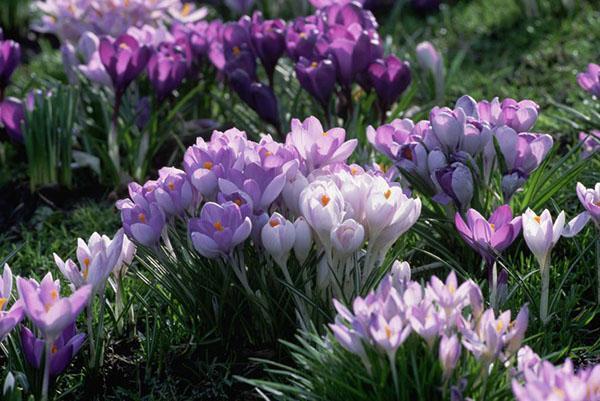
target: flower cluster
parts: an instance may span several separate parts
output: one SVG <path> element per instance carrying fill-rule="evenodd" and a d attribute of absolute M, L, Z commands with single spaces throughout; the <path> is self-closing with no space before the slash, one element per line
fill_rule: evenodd
<path fill-rule="evenodd" d="M 329 325 L 335 337 L 344 348 L 362 358 L 367 363 L 365 347 L 377 349 L 389 357 L 390 363 L 395 364 L 395 354 L 409 336 L 414 334 L 425 341 L 431 349 L 437 344 L 439 348 L 439 360 L 445 374 L 448 378 L 459 361 L 463 348 L 482 364 L 484 371 L 497 360 L 503 362 L 519 349 L 528 325 L 528 309 L 525 305 L 512 322 L 510 310 L 496 316 L 493 309 L 484 310 L 481 289 L 470 279 L 459 286 L 454 272 L 450 273 L 444 283 L 434 275 L 426 286 L 410 280 L 410 266 L 405 262 L 401 263 L 397 261 L 377 289 L 364 298 L 358 296 L 353 302 L 351 311 L 336 300 L 333 301 L 338 312 L 335 323 Z"/>
<path fill-rule="evenodd" d="M 23 138 L 21 128 L 21 124 L 24 118 L 24 111 L 22 103 L 18 99 L 10 98 L 5 99 L 5 91 L 10 83 L 11 76 L 21 61 L 21 52 L 19 44 L 11 40 L 3 40 L 3 33 L 0 28 L 0 127 L 3 127 L 10 139 L 16 142 L 22 142 Z"/>
<path fill-rule="evenodd" d="M 529 348 L 525 346 L 518 351 L 518 372 L 512 382 L 512 391 L 517 401 L 544 401 L 549 400 L 592 401 L 600 399 L 600 364 L 580 369 L 576 371 L 572 363 L 568 358 L 562 365 L 556 366 L 549 362 L 542 359 Z"/>
<path fill-rule="evenodd" d="M 362 276 L 367 277 L 374 264 L 382 259 L 391 245 L 415 223 L 420 214 L 421 202 L 407 196 L 400 186 L 392 184 L 378 171 L 366 171 L 361 166 L 345 164 L 356 146 L 357 140 L 345 140 L 345 131 L 339 127 L 325 131 L 317 118 L 311 117 L 302 122 L 293 119 L 291 130 L 284 143 L 275 142 L 270 136 L 263 136 L 259 142 L 250 141 L 244 132 L 234 129 L 223 132 L 215 131 L 208 142 L 201 138 L 184 153 L 183 171 L 175 168 L 161 169 L 159 179 L 141 185 L 134 183 L 129 185 L 130 198 L 117 202 L 126 234 L 145 246 L 156 246 L 162 236 L 166 237 L 166 223 L 176 218 L 185 218 L 193 246 L 201 254 L 209 258 L 221 258 L 235 265 L 239 262 L 233 257 L 237 249 L 250 237 L 255 247 L 261 247 L 284 269 L 292 248 L 300 264 L 305 261 L 315 240 L 318 254 L 324 256 L 318 285 L 323 288 L 334 282 L 351 281 L 346 267 L 358 254 L 364 244 L 368 243 L 367 261 Z M 341 272 L 336 281 L 329 275 L 331 271 Z M 240 279 L 245 283 L 243 276 L 245 269 L 239 266 Z"/>
<path fill-rule="evenodd" d="M 475 195 L 488 186 L 495 166 L 500 166 L 502 191 L 506 202 L 521 187 L 529 176 L 542 162 L 553 145 L 553 139 L 548 135 L 528 132 L 536 122 L 538 114 L 538 106 L 530 100 L 517 101 L 510 99 L 477 102 L 469 96 L 463 96 L 458 100 L 454 109 L 436 107 L 431 111 L 429 119 L 415 123 L 409 119 L 397 120 L 378 128 L 368 127 L 367 137 L 376 149 L 387 156 L 425 193 L 435 193 L 434 200 L 444 204 L 453 203 L 459 210 L 466 211 Z"/>

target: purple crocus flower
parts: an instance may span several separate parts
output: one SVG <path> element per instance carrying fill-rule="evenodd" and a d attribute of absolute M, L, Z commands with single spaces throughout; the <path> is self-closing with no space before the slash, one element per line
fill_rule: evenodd
<path fill-rule="evenodd" d="M 553 140 L 551 136 L 544 134 L 522 133 L 517 133 L 514 129 L 504 126 L 496 129 L 495 134 L 507 169 L 502 180 L 502 187 L 505 199 L 508 200 L 518 188 L 520 188 L 532 172 L 537 169 L 553 146 Z"/>
<path fill-rule="evenodd" d="M 22 102 L 13 98 L 8 98 L 0 102 L 0 126 L 3 126 L 10 139 L 15 142 L 23 142 L 23 135 L 21 127 L 25 118 L 25 111 Z"/>
<path fill-rule="evenodd" d="M 158 186 L 154 192 L 154 196 L 157 203 L 167 216 L 174 216 L 183 214 L 198 202 L 198 196 L 196 190 L 191 184 L 185 172 L 173 167 L 164 167 L 159 170 L 159 175 Z"/>
<path fill-rule="evenodd" d="M 248 74 L 243 70 L 237 69 L 229 74 L 229 78 L 231 86 L 244 102 L 254 110 L 262 120 L 275 126 L 279 126 L 279 115 L 277 98 L 271 88 L 258 82 L 253 82 Z"/>
<path fill-rule="evenodd" d="M 285 51 L 286 47 L 285 40 L 285 35 L 286 25 L 284 21 L 280 19 L 270 20 L 263 21 L 261 14 L 257 12 L 254 16 L 250 32 L 253 49 L 261 61 L 266 72 L 270 82 L 272 82 L 274 71 L 278 61 Z"/>
<path fill-rule="evenodd" d="M 11 295 L 13 279 L 12 273 L 8 264 L 5 264 L 2 276 L 0 278 L 0 341 L 2 341 L 7 334 L 12 331 L 17 324 L 22 320 L 24 315 L 23 304 L 21 300 L 15 302 L 9 310 L 6 308 Z"/>
<path fill-rule="evenodd" d="M 3 98 L 4 91 L 7 86 L 14 71 L 20 62 L 21 56 L 21 52 L 19 44 L 11 40 L 2 40 L 2 36 L 0 31 L 0 102 Z"/>
<path fill-rule="evenodd" d="M 79 351 L 84 342 L 86 336 L 82 333 L 77 333 L 74 321 L 64 329 L 61 334 L 52 344 L 50 350 L 50 377 L 56 377 L 66 369 L 71 361 Z M 45 344 L 44 340 L 36 338 L 34 334 L 26 327 L 22 325 L 21 330 L 21 343 L 24 355 L 29 365 L 36 369 L 43 368 L 42 360 Z"/>
<path fill-rule="evenodd" d="M 445 378 L 448 378 L 456 366 L 461 354 L 461 345 L 455 333 L 449 337 L 443 335 L 440 342 L 439 353 L 439 359 L 443 369 Z"/>
<path fill-rule="evenodd" d="M 457 101 L 457 105 L 463 107 L 468 114 L 472 117 L 488 123 L 494 128 L 496 127 L 507 126 L 519 133 L 528 131 L 534 126 L 538 117 L 539 104 L 527 99 L 519 101 L 510 98 L 504 99 L 501 103 L 497 97 L 490 102 L 486 100 L 478 102 L 475 107 L 468 109 L 465 106 L 464 99 L 468 98 L 474 104 L 474 100 L 467 96 L 464 96 Z"/>
<path fill-rule="evenodd" d="M 579 141 L 582 142 L 582 148 L 581 157 L 585 159 L 594 154 L 600 151 L 600 130 L 592 130 L 589 134 L 584 132 L 579 132 Z"/>
<path fill-rule="evenodd" d="M 60 285 L 58 281 L 54 281 L 51 273 L 48 273 L 39 284 L 34 279 L 29 279 L 17 278 L 17 285 L 19 296 L 23 301 L 25 314 L 45 336 L 47 341 L 51 341 L 56 340 L 65 329 L 74 322 L 79 314 L 88 303 L 92 292 L 92 285 L 86 285 L 75 291 L 71 296 L 64 298 L 60 298 L 59 293 L 60 289 Z"/>
<path fill-rule="evenodd" d="M 319 61 L 310 61 L 302 56 L 295 67 L 296 74 L 301 86 L 315 98 L 323 107 L 327 107 L 335 86 L 336 76 L 335 66 L 331 60 L 327 58 Z"/>
<path fill-rule="evenodd" d="M 153 246 L 157 244 L 160 238 L 165 222 L 165 215 L 156 202 L 151 202 L 147 200 L 142 192 L 142 186 L 129 184 L 129 189 L 130 199 L 126 199 L 118 201 L 116 206 L 120 211 L 124 230 L 128 237 L 146 246 Z"/>
<path fill-rule="evenodd" d="M 581 88 L 593 95 L 600 98 L 600 65 L 592 63 L 588 65 L 587 71 L 577 74 L 577 81 Z"/>
<path fill-rule="evenodd" d="M 286 138 L 286 145 L 293 147 L 297 150 L 301 160 L 305 163 L 309 172 L 329 164 L 345 162 L 352 153 L 357 144 L 357 139 L 352 139 L 345 142 L 345 131 L 341 128 L 333 128 L 327 131 L 324 130 L 319 120 L 314 117 L 310 117 L 302 122 L 294 118 L 291 124 L 291 131 Z"/>
<path fill-rule="evenodd" d="M 377 60 L 368 67 L 368 74 L 370 83 L 376 91 L 382 111 L 384 112 L 390 109 L 391 105 L 397 100 L 403 91 L 407 88 L 411 81 L 411 71 L 408 63 L 399 59 L 395 55 L 390 55 L 386 58 Z"/>
<path fill-rule="evenodd" d="M 595 188 L 586 188 L 582 183 L 578 182 L 576 188 L 577 195 L 581 203 L 586 210 L 574 218 L 567 224 L 562 235 L 566 237 L 572 237 L 578 234 L 591 219 L 599 231 L 600 229 L 600 183 L 596 183 Z"/>
<path fill-rule="evenodd" d="M 115 40 L 105 37 L 100 40 L 99 49 L 100 59 L 111 79 L 117 97 L 121 97 L 129 85 L 146 67 L 152 53 L 151 49 L 146 46 L 141 46 L 137 40 L 132 36 L 124 33 Z"/>
<path fill-rule="evenodd" d="M 157 94 L 159 100 L 164 98 L 180 85 L 188 71 L 188 63 L 190 62 L 191 56 L 181 44 L 170 42 L 163 42 L 157 49 L 151 57 L 148 63 L 148 76 Z"/>
<path fill-rule="evenodd" d="M 314 55 L 316 43 L 320 36 L 321 31 L 317 25 L 317 22 L 314 16 L 309 17 L 298 17 L 288 25 L 285 40 L 288 55 L 295 61 L 297 61 L 302 57 L 310 60 Z"/>
<path fill-rule="evenodd" d="M 489 221 L 484 218 L 480 213 L 473 209 L 469 209 L 467 213 L 467 221 L 466 223 L 458 212 L 455 216 L 455 224 L 458 231 L 467 244 L 477 251 L 486 261 L 489 266 L 493 265 L 497 255 L 510 246 L 519 234 L 521 230 L 521 216 L 513 218 L 512 211 L 508 205 L 502 205 L 495 210 L 490 217 Z"/>
<path fill-rule="evenodd" d="M 473 196 L 474 190 L 473 176 L 469 168 L 464 164 L 460 162 L 455 162 L 450 165 L 434 171 L 432 177 L 438 185 L 440 192 L 433 198 L 444 205 L 453 200 L 458 209 L 467 210 Z"/>
<path fill-rule="evenodd" d="M 250 218 L 242 216 L 239 206 L 233 202 L 227 202 L 222 205 L 212 202 L 208 202 L 203 207 L 200 213 L 200 217 L 189 220 L 189 229 L 190 235 L 194 248 L 202 255 L 208 258 L 214 258 L 218 256 L 226 256 L 238 245 L 245 241 L 252 231 L 252 224 Z"/>

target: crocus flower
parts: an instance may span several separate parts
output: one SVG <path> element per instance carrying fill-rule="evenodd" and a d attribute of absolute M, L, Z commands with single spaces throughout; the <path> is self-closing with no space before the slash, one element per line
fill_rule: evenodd
<path fill-rule="evenodd" d="M 23 300 L 25 314 L 45 336 L 47 341 L 55 341 L 65 329 L 74 322 L 78 315 L 89 302 L 92 291 L 92 285 L 85 285 L 74 292 L 71 296 L 63 298 L 59 297 L 60 286 L 58 281 L 54 281 L 51 273 L 48 273 L 39 284 L 34 279 L 29 279 L 17 278 L 17 286 L 20 298 Z"/>
<path fill-rule="evenodd" d="M 77 256 L 79 267 L 70 259 L 65 262 L 57 255 L 53 254 L 55 262 L 61 272 L 72 284 L 76 290 L 88 284 L 92 286 L 93 294 L 101 294 L 108 278 L 119 262 L 122 256 L 124 236 L 122 229 L 117 232 L 112 240 L 106 236 L 102 236 L 97 233 L 93 233 L 87 243 L 82 239 L 78 237 Z"/>
<path fill-rule="evenodd" d="M 51 345 L 50 364 L 50 376 L 55 377 L 64 371 L 79 351 L 84 342 L 86 336 L 82 333 L 77 334 L 75 322 L 73 322 L 64 329 L 61 334 Z M 42 362 L 42 358 L 44 351 L 45 341 L 37 338 L 26 326 L 21 326 L 21 343 L 24 355 L 29 365 L 36 369 L 43 368 Z"/>
<path fill-rule="evenodd" d="M 434 78 L 436 98 L 440 99 L 443 97 L 444 87 L 444 73 L 443 60 L 441 55 L 435 47 L 429 42 L 423 42 L 418 44 L 416 48 L 417 59 L 422 68 L 430 72 Z"/>
<path fill-rule="evenodd" d="M 596 183 L 595 188 L 586 188 L 582 183 L 578 182 L 576 188 L 577 195 L 585 210 L 568 223 L 563 233 L 563 236 L 568 237 L 572 237 L 576 235 L 584 228 L 588 221 L 592 220 L 599 231 L 600 229 L 600 183 Z"/>
<path fill-rule="evenodd" d="M 254 51 L 260 59 L 271 82 L 273 78 L 274 71 L 278 61 L 285 51 L 285 35 L 286 25 L 284 21 L 280 19 L 262 21 L 261 13 L 255 13 L 250 30 L 251 39 Z"/>
<path fill-rule="evenodd" d="M 25 117 L 25 111 L 22 102 L 13 98 L 8 98 L 0 102 L 0 126 L 3 126 L 11 140 L 15 142 L 23 142 L 22 124 L 23 124 Z"/>
<path fill-rule="evenodd" d="M 335 67 L 332 61 L 327 58 L 317 61 L 310 61 L 302 56 L 295 67 L 296 75 L 301 86 L 315 98 L 322 106 L 326 108 L 333 92 L 336 78 Z"/>
<path fill-rule="evenodd" d="M 349 219 L 344 221 L 332 229 L 330 238 L 333 248 L 341 256 L 351 255 L 360 248 L 365 238 L 365 232 L 364 227 L 353 219 Z"/>
<path fill-rule="evenodd" d="M 345 161 L 352 153 L 358 143 L 355 138 L 345 142 L 345 130 L 341 128 L 333 128 L 327 131 L 324 130 L 319 120 L 314 117 L 310 117 L 302 122 L 294 118 L 291 124 L 291 131 L 286 138 L 286 145 L 294 147 L 298 152 L 301 160 L 305 163 L 309 172 L 329 164 L 333 164 Z"/>
<path fill-rule="evenodd" d="M 427 297 L 431 300 L 435 301 L 443 310 L 447 319 L 456 316 L 466 306 L 469 299 L 469 292 L 472 284 L 468 281 L 458 286 L 458 280 L 453 270 L 447 277 L 445 283 L 441 281 L 438 277 L 433 276 L 427 285 L 426 290 Z"/>
<path fill-rule="evenodd" d="M 129 192 L 131 199 L 119 200 L 116 205 L 120 212 L 124 230 L 127 236 L 145 246 L 153 246 L 157 244 L 159 240 L 165 224 L 165 217 L 164 213 L 155 201 L 148 201 L 142 192 L 142 186 L 129 184 Z"/>
<path fill-rule="evenodd" d="M 231 86 L 244 102 L 254 110 L 262 120 L 275 126 L 279 126 L 279 115 L 277 98 L 271 88 L 262 84 L 263 83 L 253 82 L 251 77 L 243 69 L 236 69 L 228 75 Z"/>
<path fill-rule="evenodd" d="M 474 186 L 472 173 L 467 166 L 459 162 L 455 162 L 450 165 L 440 169 L 436 170 L 432 176 L 438 184 L 440 192 L 433 198 L 437 201 L 443 204 L 447 204 L 450 200 L 454 201 L 458 209 L 465 210 L 469 205 L 473 196 Z"/>
<path fill-rule="evenodd" d="M 298 217 L 294 223 L 295 231 L 294 253 L 298 261 L 302 264 L 305 262 L 309 255 L 313 243 L 312 239 L 312 235 L 310 227 L 306 221 L 303 217 Z"/>
<path fill-rule="evenodd" d="M 247 239 L 251 232 L 252 224 L 249 217 L 243 217 L 237 204 L 233 202 L 227 202 L 222 205 L 212 202 L 208 202 L 202 208 L 199 218 L 189 220 L 189 231 L 194 248 L 202 255 L 209 258 L 214 258 L 220 255 L 225 256 L 229 254 L 235 247 Z"/>
<path fill-rule="evenodd" d="M 527 132 L 534 126 L 538 116 L 539 105 L 531 100 L 524 100 L 518 101 L 508 98 L 500 102 L 498 98 L 494 98 L 491 102 L 485 100 L 477 103 L 477 117 L 483 121 L 487 122 L 493 127 L 507 126 L 518 133 Z"/>
<path fill-rule="evenodd" d="M 278 265 L 285 268 L 289 255 L 294 245 L 296 237 L 294 224 L 286 219 L 278 213 L 273 213 L 266 224 L 262 228 L 261 236 L 263 245 L 268 254 L 271 255 Z"/>
<path fill-rule="evenodd" d="M 456 366 L 461 354 L 461 345 L 455 333 L 449 337 L 443 335 L 440 342 L 439 351 L 439 357 L 445 377 L 448 378 Z"/>
<path fill-rule="evenodd" d="M 148 76 L 157 94 L 159 100 L 162 100 L 180 85 L 188 71 L 188 65 L 191 54 L 187 54 L 183 46 L 177 43 L 165 42 L 160 45 L 150 58 L 147 65 L 148 71 Z"/>
<path fill-rule="evenodd" d="M 577 74 L 577 81 L 581 88 L 593 95 L 600 98 L 600 65 L 592 63 L 588 64 L 587 71 Z"/>
<path fill-rule="evenodd" d="M 120 36 L 114 41 L 109 38 L 101 38 L 99 46 L 99 52 L 101 61 L 110 77 L 117 97 L 121 97 L 131 82 L 137 78 L 147 65 L 152 53 L 151 49 L 144 45 L 140 46 L 139 42 L 131 35 L 125 34 Z"/>
<path fill-rule="evenodd" d="M 11 270 L 7 263 L 5 264 L 2 276 L 0 279 L 0 340 L 1 342 L 4 338 L 23 318 L 24 313 L 22 300 L 15 302 L 11 308 L 7 311 L 7 305 L 10 298 L 12 287 L 13 278 Z"/>
<path fill-rule="evenodd" d="M 183 214 L 197 203 L 198 196 L 195 189 L 192 185 L 184 171 L 173 167 L 164 167 L 159 170 L 158 186 L 154 192 L 154 196 L 158 205 L 168 216 L 177 216 Z"/>
<path fill-rule="evenodd" d="M 11 77 L 14 71 L 20 62 L 21 56 L 21 52 L 19 44 L 11 40 L 2 40 L 2 36 L 0 34 L 0 102 L 3 98 L 4 90 L 8 85 Z"/>
<path fill-rule="evenodd" d="M 314 17 L 298 17 L 288 25 L 285 40 L 288 55 L 295 61 L 297 61 L 302 57 L 309 60 L 313 57 L 316 43 L 321 36 L 321 32 Z"/>
<path fill-rule="evenodd" d="M 493 309 L 488 309 L 482 315 L 478 321 L 474 322 L 473 327 L 463 319 L 458 319 L 459 329 L 462 334 L 462 343 L 466 349 L 470 351 L 476 359 L 481 360 L 484 364 L 488 365 L 496 358 L 497 358 L 505 347 L 504 338 L 510 326 L 510 311 L 503 312 L 496 319 Z"/>
<path fill-rule="evenodd" d="M 600 131 L 596 130 L 592 130 L 589 134 L 582 132 L 579 133 L 579 141 L 583 143 L 582 148 L 581 157 L 585 159 L 596 153 L 600 151 Z"/>
<path fill-rule="evenodd" d="M 484 218 L 480 213 L 473 209 L 469 209 L 467 213 L 467 221 L 466 223 L 458 212 L 455 216 L 455 224 L 458 231 L 467 244 L 477 251 L 486 261 L 489 267 L 493 264 L 498 254 L 511 245 L 519 234 L 521 230 L 521 215 L 513 219 L 511 208 L 507 205 L 502 205 L 495 210 L 490 217 L 489 221 Z"/>
<path fill-rule="evenodd" d="M 368 74 L 370 83 L 376 91 L 382 111 L 386 111 L 390 109 L 391 105 L 398 99 L 402 92 L 407 88 L 411 81 L 411 71 L 408 63 L 399 59 L 395 55 L 390 55 L 386 58 L 377 60 L 368 67 Z"/>
<path fill-rule="evenodd" d="M 550 255 L 551 251 L 563 233 L 565 218 L 564 212 L 561 212 L 554 223 L 548 210 L 544 210 L 542 214 L 538 216 L 531 209 L 527 209 L 523 217 L 522 223 L 523 227 L 523 235 L 528 246 L 538 261 L 542 278 L 542 286 L 540 308 L 540 317 L 543 323 L 547 323 L 548 313 L 549 279 Z"/>
<path fill-rule="evenodd" d="M 330 233 L 332 229 L 342 222 L 344 207 L 344 198 L 334 181 L 322 179 L 313 182 L 300 193 L 300 209 L 303 217 L 316 233 L 320 241 L 326 249 L 330 249 L 331 237 Z"/>

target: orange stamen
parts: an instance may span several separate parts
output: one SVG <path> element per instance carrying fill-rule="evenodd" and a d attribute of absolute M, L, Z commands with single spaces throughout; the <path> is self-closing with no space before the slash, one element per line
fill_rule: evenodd
<path fill-rule="evenodd" d="M 146 221 L 146 217 L 144 213 L 140 213 L 138 216 L 138 218 L 141 223 L 145 223 Z"/>
<path fill-rule="evenodd" d="M 203 168 L 209 170 L 211 170 L 213 166 L 213 163 L 209 161 L 207 161 L 203 163 Z"/>
<path fill-rule="evenodd" d="M 387 199 L 389 199 L 391 195 L 391 189 L 389 189 L 384 193 L 384 197 Z"/>
<path fill-rule="evenodd" d="M 271 219 L 269 223 L 270 225 L 270 226 L 274 228 L 275 227 L 276 227 L 281 224 L 280 223 L 278 220 L 274 219 L 272 221 Z"/>
<path fill-rule="evenodd" d="M 219 221 L 218 221 L 212 225 L 214 226 L 214 227 L 217 231 L 221 232 L 225 229 L 224 228 L 221 222 Z"/>
<path fill-rule="evenodd" d="M 323 194 L 325 195 L 322 195 L 321 199 L 321 203 L 323 206 L 327 206 L 330 201 L 330 199 L 327 195 Z"/>

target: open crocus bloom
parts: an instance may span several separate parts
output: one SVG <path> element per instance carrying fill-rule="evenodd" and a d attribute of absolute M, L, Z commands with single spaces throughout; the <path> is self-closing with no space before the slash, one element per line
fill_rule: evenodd
<path fill-rule="evenodd" d="M 565 218 L 564 212 L 561 212 L 553 224 L 552 217 L 547 209 L 542 212 L 539 216 L 530 209 L 527 210 L 523 216 L 522 224 L 523 226 L 523 234 L 526 242 L 531 251 L 535 255 L 541 267 L 547 267 L 551 250 L 556 244 L 563 233 Z"/>
<path fill-rule="evenodd" d="M 595 188 L 586 188 L 583 184 L 578 182 L 576 189 L 579 200 L 586 210 L 570 221 L 565 228 L 563 236 L 568 237 L 572 237 L 578 234 L 591 219 L 600 231 L 600 183 L 596 183 Z"/>
<path fill-rule="evenodd" d="M 74 322 L 78 315 L 88 303 L 92 292 L 92 285 L 86 285 L 77 290 L 70 297 L 60 298 L 59 292 L 60 290 L 60 285 L 58 281 L 54 281 L 51 273 L 48 273 L 39 284 L 35 280 L 31 279 L 17 278 L 17 286 L 20 298 L 23 300 L 25 313 L 28 317 L 44 335 L 48 340 L 55 340 L 65 328 Z"/>
<path fill-rule="evenodd" d="M 24 314 L 22 301 L 15 302 L 11 308 L 7 311 L 7 305 L 10 298 L 12 287 L 12 282 L 13 278 L 11 270 L 9 266 L 5 263 L 3 274 L 0 278 L 0 342 L 22 319 Z"/>

